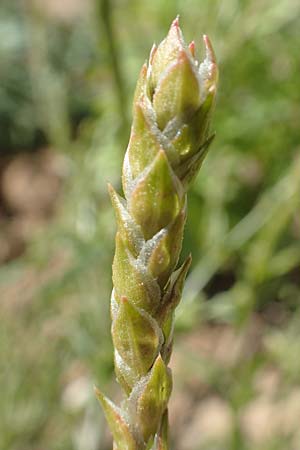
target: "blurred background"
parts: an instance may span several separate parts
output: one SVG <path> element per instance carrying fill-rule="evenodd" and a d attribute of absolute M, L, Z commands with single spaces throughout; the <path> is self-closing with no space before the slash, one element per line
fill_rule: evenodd
<path fill-rule="evenodd" d="M 144 2 L 135 0 L 1 0 L 0 11 L 0 383 L 0 450 L 110 450 L 110 438 L 101 410 L 94 397 L 93 385 L 97 384 L 118 401 L 121 392 L 114 381 L 109 312 L 115 221 L 106 190 L 108 180 L 120 189 L 121 163 L 129 136 L 132 97 L 138 73 L 154 41 L 158 43 L 165 35 L 174 17 L 179 13 L 186 40 L 195 39 L 200 56 L 202 52 L 201 35 L 206 32 L 212 39 L 220 65 L 220 85 L 214 124 L 217 136 L 189 197 L 189 213 L 182 258 L 192 249 L 193 263 L 176 321 L 176 342 L 171 364 L 175 381 L 171 404 L 172 450 L 300 450 L 300 388 L 300 68 L 300 0 L 172 0 Z"/>

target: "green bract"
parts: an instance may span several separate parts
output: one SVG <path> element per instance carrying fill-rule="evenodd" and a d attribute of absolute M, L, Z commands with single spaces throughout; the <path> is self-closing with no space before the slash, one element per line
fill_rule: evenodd
<path fill-rule="evenodd" d="M 111 301 L 112 335 L 115 352 L 115 366 L 117 378 L 126 395 L 120 409 L 98 391 L 97 395 L 102 405 L 113 435 L 115 450 L 129 450 L 168 449 L 168 437 L 167 406 L 172 387 L 171 374 L 167 366 L 171 355 L 174 311 L 180 300 L 185 278 L 191 262 L 190 257 L 176 270 L 181 247 L 186 216 L 186 192 L 202 163 L 212 138 L 209 134 L 209 126 L 215 98 L 217 81 L 217 68 L 213 51 L 209 39 L 204 35 L 206 53 L 204 61 L 199 63 L 195 56 L 195 44 L 185 46 L 177 18 L 173 23 L 167 36 L 158 47 L 153 47 L 148 65 L 143 65 L 139 78 L 134 99 L 133 118 L 130 140 L 124 160 L 122 181 L 125 199 L 118 195 L 110 185 L 109 189 L 117 220 L 116 250 L 113 265 L 113 280 L 114 288 Z"/>

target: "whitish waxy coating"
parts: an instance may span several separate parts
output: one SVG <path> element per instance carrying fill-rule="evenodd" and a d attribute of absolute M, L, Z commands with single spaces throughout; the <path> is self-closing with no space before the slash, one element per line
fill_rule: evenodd
<path fill-rule="evenodd" d="M 116 251 L 113 264 L 113 280 L 114 288 L 111 302 L 112 334 L 115 351 L 115 367 L 117 379 L 124 390 L 126 397 L 120 409 L 97 391 L 113 434 L 115 450 L 143 450 L 154 449 L 167 450 L 167 406 L 172 387 L 171 374 L 168 365 L 172 347 L 174 311 L 180 300 L 186 274 L 191 261 L 190 257 L 175 271 L 181 249 L 186 213 L 186 193 L 190 183 L 198 172 L 212 138 L 209 134 L 209 126 L 214 103 L 217 81 L 217 68 L 214 54 L 208 37 L 204 36 L 206 55 L 204 61 L 199 63 L 195 56 L 195 44 L 185 45 L 177 18 L 173 23 L 167 36 L 158 47 L 152 47 L 149 63 L 142 68 L 135 93 L 131 134 L 123 166 L 123 187 L 125 199 L 119 196 L 110 185 L 109 189 L 117 220 Z"/>

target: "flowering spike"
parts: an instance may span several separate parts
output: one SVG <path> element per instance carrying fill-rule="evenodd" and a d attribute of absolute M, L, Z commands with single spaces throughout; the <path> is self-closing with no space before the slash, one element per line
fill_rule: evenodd
<path fill-rule="evenodd" d="M 124 199 L 109 186 L 112 203 L 115 210 L 118 227 L 113 268 L 113 280 L 114 288 L 111 299 L 112 333 L 115 352 L 115 369 L 117 378 L 126 395 L 120 410 L 100 393 L 97 393 L 113 433 L 115 450 L 168 450 L 168 432 L 167 405 L 172 386 L 171 376 L 168 364 L 172 350 L 174 311 L 180 300 L 184 283 L 191 261 L 190 257 L 176 270 L 181 249 L 186 213 L 186 197 L 188 188 L 199 170 L 213 137 L 209 130 L 216 92 L 217 80 L 217 67 L 214 51 L 207 36 L 203 36 L 206 53 L 205 59 L 200 64 L 195 55 L 195 43 L 185 44 L 177 17 L 173 22 L 165 39 L 157 46 L 152 47 L 148 65 L 144 65 L 140 73 L 134 99 L 131 135 L 124 160 L 122 179 Z"/>

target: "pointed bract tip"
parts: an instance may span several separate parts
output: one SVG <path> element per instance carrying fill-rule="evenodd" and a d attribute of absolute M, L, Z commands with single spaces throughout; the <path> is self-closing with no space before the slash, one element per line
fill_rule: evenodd
<path fill-rule="evenodd" d="M 189 45 L 189 48 L 190 52 L 194 59 L 195 57 L 195 42 L 193 41 L 191 41 Z"/>
<path fill-rule="evenodd" d="M 154 362 L 154 366 L 155 365 L 159 363 L 163 363 L 165 366 L 165 363 L 162 357 L 161 353 L 159 353 L 156 358 Z"/>
<path fill-rule="evenodd" d="M 111 183 L 109 182 L 107 182 L 107 188 L 109 195 L 113 196 L 112 195 L 116 192 L 115 191 Z"/>
<path fill-rule="evenodd" d="M 153 60 L 156 52 L 157 51 L 157 47 L 155 43 L 154 43 L 152 47 L 150 52 L 149 61 L 151 65 L 153 64 Z"/>
<path fill-rule="evenodd" d="M 128 302 L 128 298 L 125 296 L 121 296 L 121 300 L 120 300 L 123 304 L 127 304 Z"/>
<path fill-rule="evenodd" d="M 206 53 L 206 59 L 213 63 L 216 63 L 216 58 L 215 53 L 212 46 L 211 42 L 208 36 L 207 35 L 203 35 L 203 39 L 205 47 Z"/>
<path fill-rule="evenodd" d="M 180 27 L 179 20 L 179 15 L 177 15 L 177 16 L 173 21 L 171 27 L 175 27 L 178 28 Z"/>
<path fill-rule="evenodd" d="M 170 27 L 167 35 L 163 41 L 159 44 L 158 48 L 159 48 L 164 45 L 165 42 L 168 42 L 168 47 L 172 47 L 168 49 L 163 50 L 165 51 L 163 52 L 172 52 L 172 48 L 174 50 L 176 46 L 181 47 L 185 47 L 182 32 L 180 28 L 179 21 L 179 16 L 177 16 L 173 21 Z M 164 58 L 167 58 L 167 54 L 165 54 Z"/>
<path fill-rule="evenodd" d="M 113 204 L 114 204 L 115 199 L 119 196 L 118 195 L 114 188 L 112 184 L 108 182 L 107 185 L 108 193 L 110 197 Z"/>
<path fill-rule="evenodd" d="M 183 49 L 178 50 L 177 61 L 178 63 L 189 62 L 190 64 L 191 59 L 186 49 L 182 48 Z"/>
<path fill-rule="evenodd" d="M 94 385 L 94 392 L 98 399 L 102 398 L 102 394 L 101 391 L 97 388 L 98 387 Z"/>

